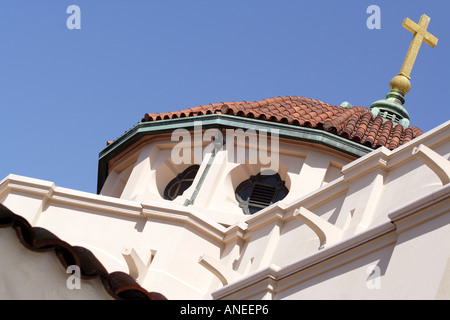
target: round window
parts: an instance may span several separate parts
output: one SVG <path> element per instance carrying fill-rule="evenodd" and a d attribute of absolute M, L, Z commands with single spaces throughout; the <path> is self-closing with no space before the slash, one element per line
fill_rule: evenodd
<path fill-rule="evenodd" d="M 164 191 L 164 199 L 169 200 L 173 200 L 186 191 L 192 184 L 199 169 L 199 165 L 194 165 L 189 167 L 179 174 L 173 179 L 169 183 L 166 187 Z"/>
<path fill-rule="evenodd" d="M 240 183 L 236 189 L 235 194 L 240 206 L 243 210 L 244 214 L 253 214 L 266 207 L 286 197 L 289 191 L 285 185 L 285 181 L 283 181 L 278 173 L 271 175 L 264 175 L 260 173 Z"/>

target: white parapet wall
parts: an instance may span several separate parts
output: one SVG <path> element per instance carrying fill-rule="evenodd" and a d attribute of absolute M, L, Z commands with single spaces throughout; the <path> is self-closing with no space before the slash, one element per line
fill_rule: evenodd
<path fill-rule="evenodd" d="M 291 194 L 287 200 L 276 203 L 250 216 L 243 215 L 232 225 L 223 224 L 223 212 L 214 209 L 206 197 L 199 195 L 199 203 L 204 203 L 208 209 L 168 202 L 162 199 L 136 200 L 87 193 L 60 187 L 50 182 L 10 174 L 0 182 L 0 202 L 35 226 L 46 228 L 68 243 L 85 247 L 92 251 L 109 272 L 122 271 L 131 273 L 146 290 L 159 292 L 171 299 L 361 299 L 411 298 L 416 299 L 449 298 L 450 216 L 450 184 L 445 180 L 450 152 L 450 120 L 392 152 L 382 147 L 342 167 L 341 176 L 321 184 L 297 197 Z M 208 193 L 213 187 L 214 179 L 206 179 L 201 189 Z M 325 164 L 320 172 L 322 182 L 327 169 Z"/>

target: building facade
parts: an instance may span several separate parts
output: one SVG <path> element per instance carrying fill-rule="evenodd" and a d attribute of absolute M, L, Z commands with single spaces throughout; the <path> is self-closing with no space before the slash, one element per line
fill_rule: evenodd
<path fill-rule="evenodd" d="M 316 100 L 293 96 L 272 98 L 253 102 L 216 103 L 175 112 L 148 114 L 135 126 L 100 152 L 97 195 L 56 186 L 51 182 L 11 174 L 0 182 L 0 203 L 4 206 L 0 230 L 2 298 L 59 298 L 240 299 L 450 299 L 450 120 L 426 133 L 397 118 L 348 104 L 335 106 Z M 82 275 L 81 288 L 70 288 L 68 267 L 72 265 L 80 266 Z"/>

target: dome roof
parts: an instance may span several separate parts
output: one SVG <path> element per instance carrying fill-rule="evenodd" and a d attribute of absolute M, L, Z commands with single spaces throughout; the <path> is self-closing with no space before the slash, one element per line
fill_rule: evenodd
<path fill-rule="evenodd" d="M 351 107 L 331 105 L 318 100 L 295 96 L 287 96 L 266 99 L 259 101 L 225 102 L 209 104 L 174 112 L 158 113 L 146 113 L 141 122 L 147 122 L 186 117 L 191 117 L 210 114 L 225 114 L 251 118 L 297 126 L 312 128 L 326 131 L 341 137 L 364 145 L 374 149 L 383 146 L 392 150 L 424 133 L 417 127 L 405 127 L 379 116 L 374 117 L 369 109 L 364 107 Z"/>

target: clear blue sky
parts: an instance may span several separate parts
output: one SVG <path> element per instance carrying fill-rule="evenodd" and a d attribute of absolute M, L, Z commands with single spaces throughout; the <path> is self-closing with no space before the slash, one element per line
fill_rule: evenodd
<path fill-rule="evenodd" d="M 385 98 L 390 79 L 398 73 L 412 37 L 401 25 L 404 18 L 408 17 L 417 22 L 424 13 L 432 18 L 428 30 L 440 39 L 435 49 L 423 44 L 412 73 L 412 90 L 406 97 L 406 107 L 411 116 L 411 124 L 427 131 L 449 120 L 450 62 L 450 2 L 441 0 L 415 1 L 375 1 L 225 0 L 4 0 L 0 4 L 0 180 L 12 173 L 52 181 L 59 186 L 96 193 L 98 154 L 106 145 L 106 141 L 116 139 L 140 121 L 145 113 L 173 111 L 216 102 L 254 100 L 290 95 L 304 96 L 337 105 L 346 100 L 355 105 L 369 107 L 372 102 Z M 65 12 L 69 5 L 78 5 L 81 10 L 81 29 L 67 29 L 66 21 L 71 15 Z M 370 4 L 381 8 L 381 29 L 367 29 L 366 22 L 370 15 L 365 12 Z"/>

